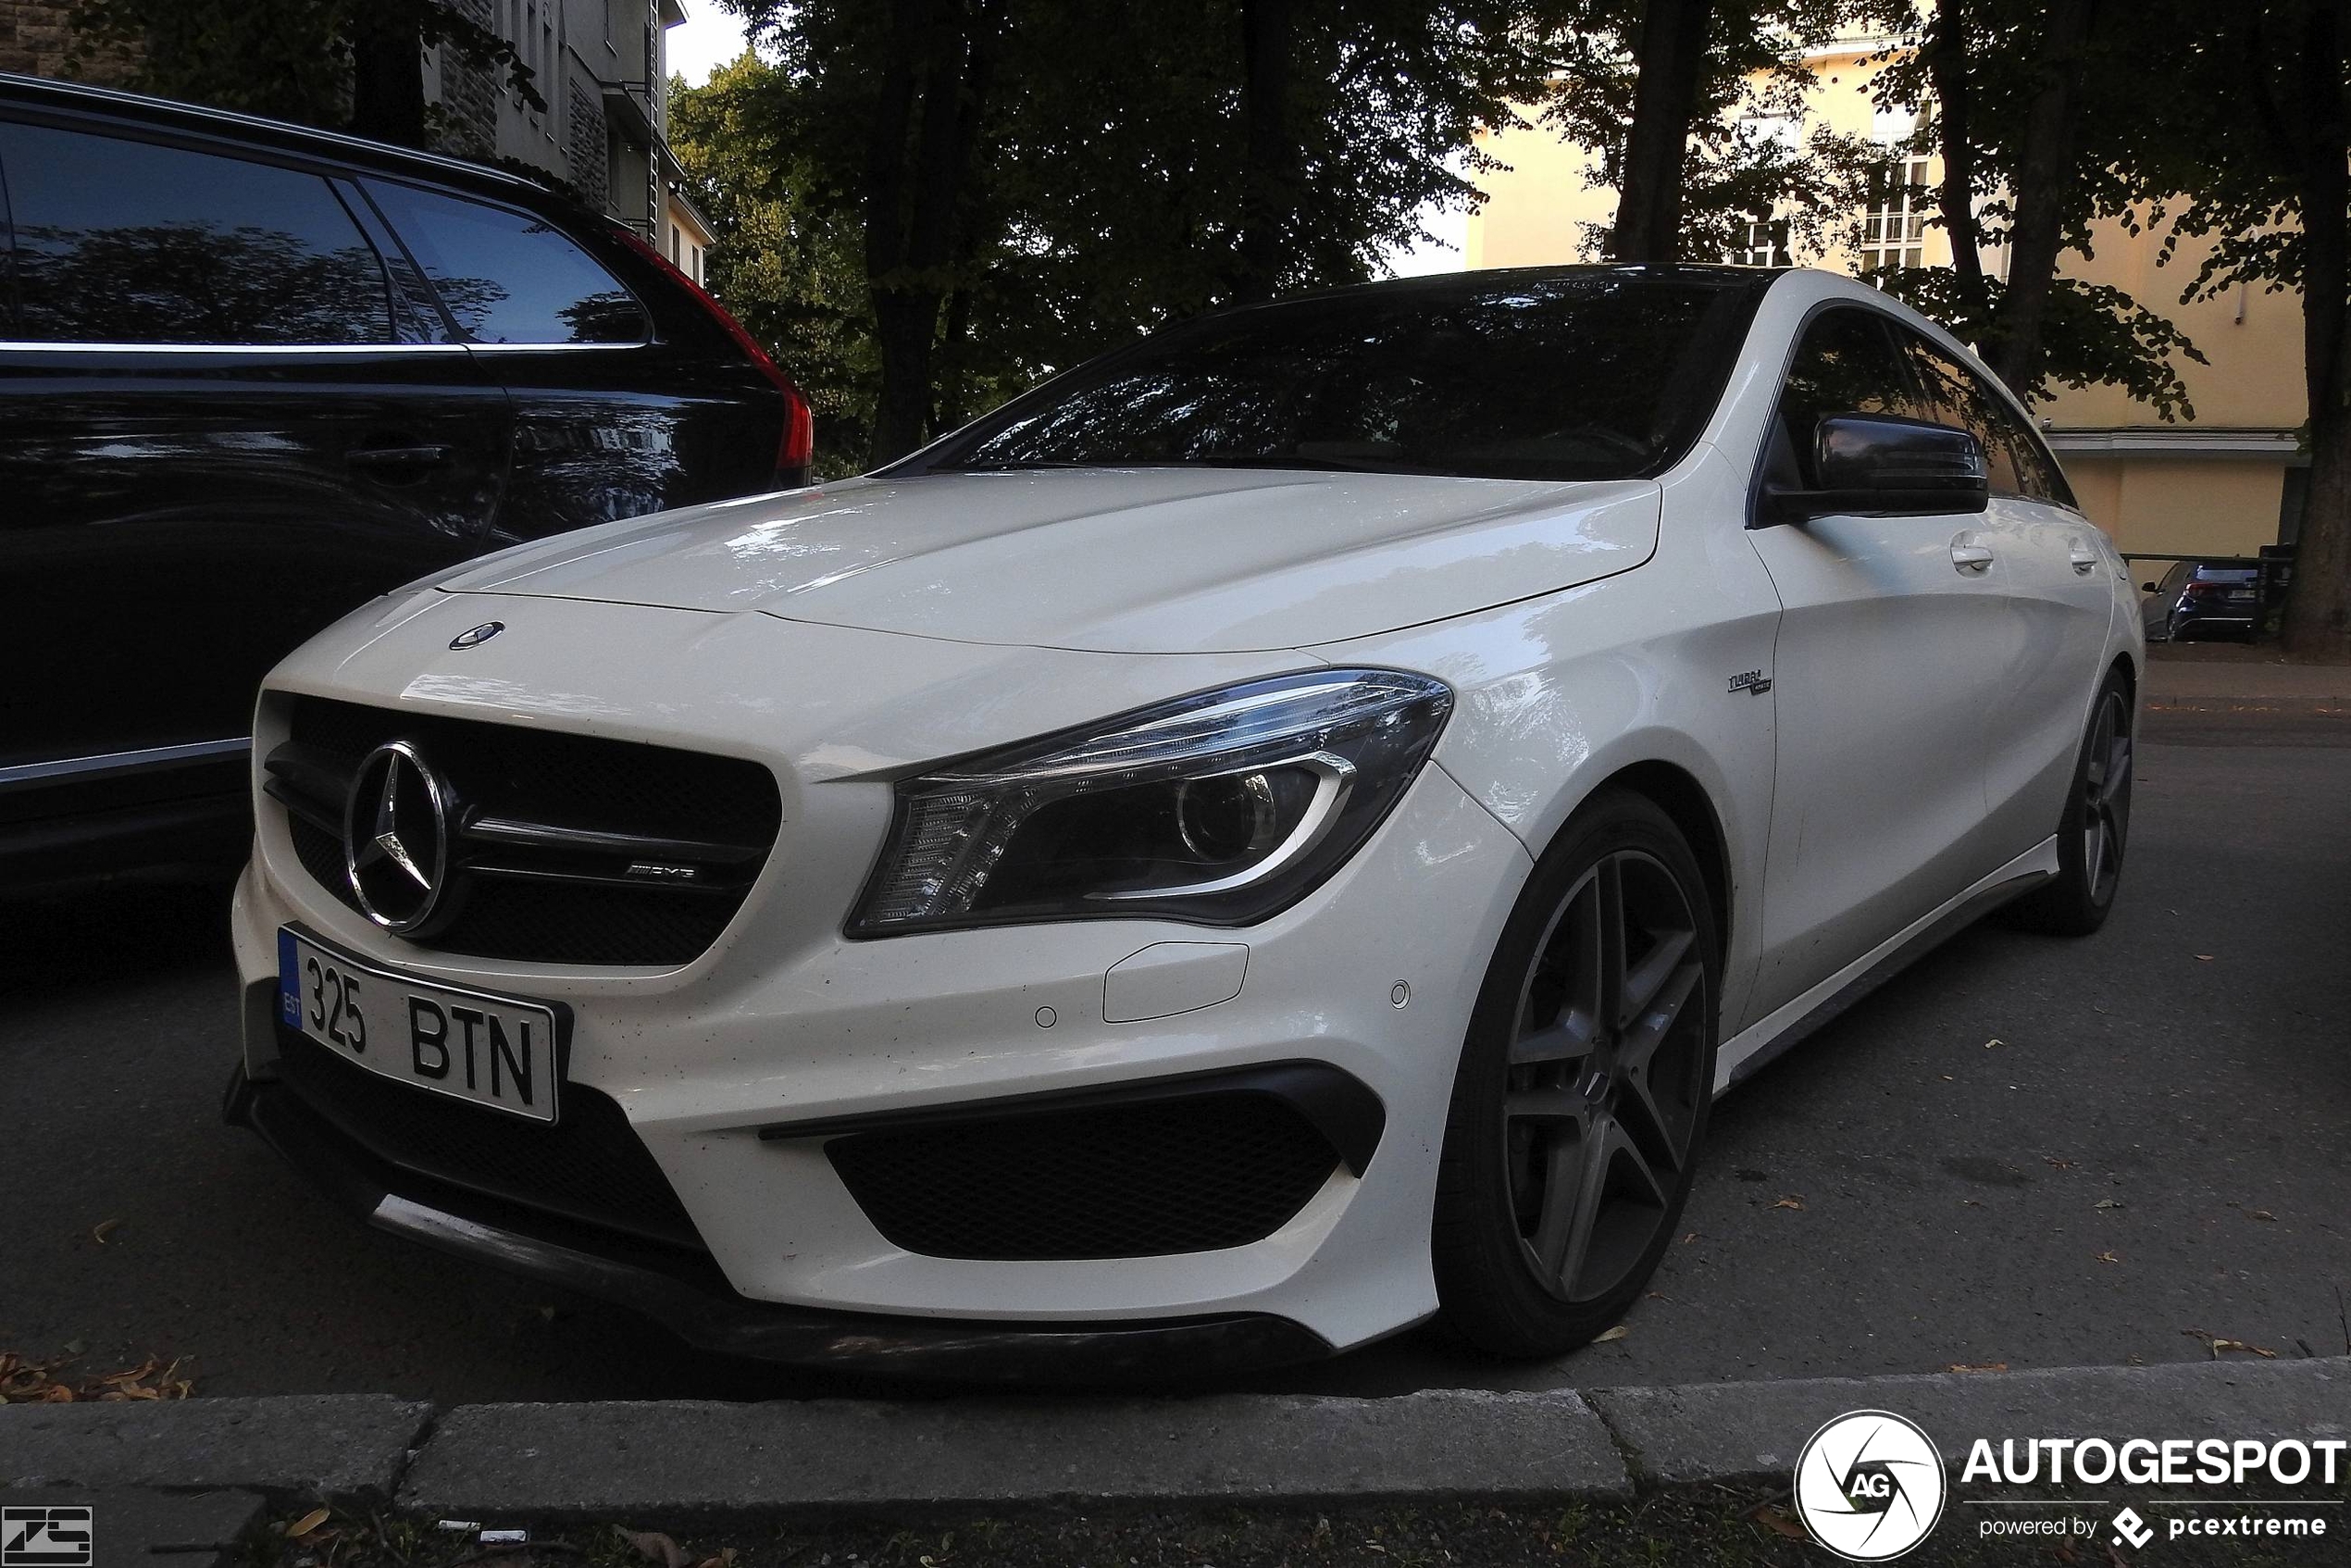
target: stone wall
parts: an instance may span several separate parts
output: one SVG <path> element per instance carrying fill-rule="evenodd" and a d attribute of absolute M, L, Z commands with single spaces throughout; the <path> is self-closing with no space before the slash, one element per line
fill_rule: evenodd
<path fill-rule="evenodd" d="M 439 65 L 439 93 L 432 128 L 441 151 L 461 157 L 488 159 L 496 155 L 498 96 L 503 88 L 503 73 L 462 61 L 454 49 L 442 48 Z M 487 29 L 495 27 L 491 0 L 453 0 L 454 8 Z"/>
<path fill-rule="evenodd" d="M 585 202 L 599 211 L 607 206 L 609 180 L 606 116 L 602 101 L 575 80 L 568 83 L 568 135 L 565 149 L 570 180 Z"/>
<path fill-rule="evenodd" d="M 95 54 L 82 59 L 70 59 L 75 35 L 68 21 L 72 0 L 0 0 L 0 71 L 83 81 L 106 85 L 130 85 L 138 63 L 137 52 Z"/>

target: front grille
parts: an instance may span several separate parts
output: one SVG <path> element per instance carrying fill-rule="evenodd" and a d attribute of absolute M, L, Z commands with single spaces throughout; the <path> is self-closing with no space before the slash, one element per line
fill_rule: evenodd
<path fill-rule="evenodd" d="M 912 1252 L 945 1258 L 1002 1260 L 1090 1259 L 1181 1254 L 1238 1246 L 1262 1239 L 1294 1216 L 1325 1183 L 1338 1161 L 1331 1143 L 1294 1108 L 1270 1095 L 1244 1092 L 1211 1092 L 1145 1104 L 1039 1112 L 976 1123 L 957 1122 L 854 1133 L 832 1139 L 825 1150 L 853 1198 L 885 1238 Z"/>
<path fill-rule="evenodd" d="M 269 793 L 284 804 L 295 855 L 308 876 L 342 902 L 359 908 L 345 871 L 342 820 L 354 777 L 369 753 L 393 739 L 413 744 L 448 785 L 457 806 L 448 915 L 407 940 L 430 950 L 481 958 L 587 964 L 677 966 L 706 952 L 736 914 L 774 842 L 780 822 L 780 799 L 774 777 L 758 763 L 640 743 L 295 696 L 288 703 L 289 740 L 267 758 Z"/>
<path fill-rule="evenodd" d="M 701 1239 L 663 1172 L 614 1101 L 590 1087 L 566 1082 L 560 1095 L 561 1121 L 553 1125 L 531 1122 L 394 1082 L 348 1062 L 295 1031 L 278 1029 L 282 1080 L 304 1102 L 347 1137 L 390 1165 L 441 1182 L 584 1224 L 673 1246 L 700 1249 Z"/>

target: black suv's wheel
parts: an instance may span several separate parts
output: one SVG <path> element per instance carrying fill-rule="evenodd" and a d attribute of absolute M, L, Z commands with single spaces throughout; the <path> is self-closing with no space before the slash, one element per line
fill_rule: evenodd
<path fill-rule="evenodd" d="M 2099 930 L 2111 908 L 2126 848 L 2133 771 L 2132 705 L 2130 689 L 2120 672 L 2109 676 L 2093 708 L 2072 784 L 2058 829 L 2059 876 L 2009 907 L 2013 924 L 2057 935 L 2084 936 Z"/>
<path fill-rule="evenodd" d="M 1468 1343 L 1502 1355 L 1548 1357 L 1574 1349 L 1620 1321 L 1656 1268 L 1689 1191 L 1711 1094 L 1721 961 L 1704 880 L 1687 844 L 1666 815 L 1642 797 L 1611 790 L 1586 803 L 1539 862 L 1504 929 L 1476 1003 L 1452 1098 L 1438 1183 L 1432 1248 L 1443 1320 Z"/>

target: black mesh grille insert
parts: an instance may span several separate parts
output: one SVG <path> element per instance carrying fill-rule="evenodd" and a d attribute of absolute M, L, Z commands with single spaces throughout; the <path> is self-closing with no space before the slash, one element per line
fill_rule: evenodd
<path fill-rule="evenodd" d="M 700 1249 L 701 1240 L 666 1178 L 615 1101 L 591 1088 L 566 1082 L 561 1090 L 559 1123 L 534 1123 L 392 1081 L 342 1059 L 316 1042 L 282 1027 L 278 1031 L 283 1080 L 303 1101 L 335 1127 L 387 1164 L 454 1186 L 590 1225 L 667 1244 Z"/>
<path fill-rule="evenodd" d="M 976 1123 L 954 1123 L 850 1134 L 828 1141 L 826 1151 L 856 1201 L 887 1239 L 917 1254 L 963 1259 L 1034 1260 L 1152 1256 L 1210 1251 L 1259 1241 L 1295 1215 L 1325 1182 L 1338 1160 L 1330 1143 L 1297 1110 L 1269 1095 L 1225 1091 L 1144 1104 L 1042 1112 Z"/>
<path fill-rule="evenodd" d="M 752 859 L 728 868 L 725 883 L 705 889 L 591 880 L 534 880 L 461 872 L 453 889 L 454 919 L 417 945 L 454 953 L 495 959 L 591 964 L 677 965 L 699 957 L 731 921 L 779 828 L 780 799 L 773 775 L 756 763 L 641 743 L 297 697 L 288 703 L 289 740 L 344 783 L 374 748 L 396 738 L 415 742 L 473 816 L 513 819 L 584 829 L 743 845 Z M 308 876 L 354 908 L 339 833 L 298 811 L 286 818 L 296 855 Z M 317 801 L 317 812 L 339 822 L 343 801 Z"/>

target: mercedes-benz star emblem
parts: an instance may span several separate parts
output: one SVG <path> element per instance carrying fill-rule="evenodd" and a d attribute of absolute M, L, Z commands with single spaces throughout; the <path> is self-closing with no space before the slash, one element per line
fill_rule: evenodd
<path fill-rule="evenodd" d="M 451 650 L 461 650 L 475 647 L 496 636 L 504 629 L 503 622 L 493 620 L 472 628 L 453 638 L 448 645 Z"/>
<path fill-rule="evenodd" d="M 441 903 L 446 882 L 451 822 L 448 789 L 408 741 L 393 740 L 379 747 L 361 762 L 344 814 L 344 858 L 349 883 L 363 911 L 376 923 L 397 935 L 414 932 L 426 925 Z"/>

